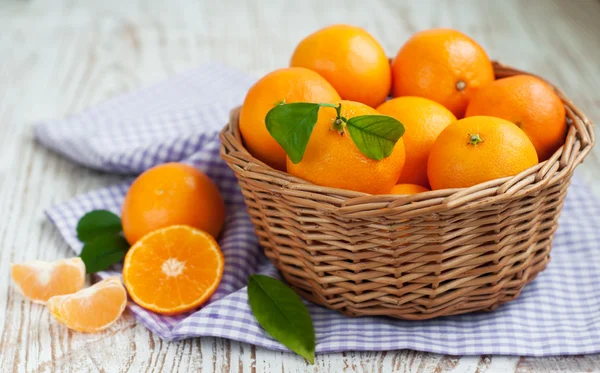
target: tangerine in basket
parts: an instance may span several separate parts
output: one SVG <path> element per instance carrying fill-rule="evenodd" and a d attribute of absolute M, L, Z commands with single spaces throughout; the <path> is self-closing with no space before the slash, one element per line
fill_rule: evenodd
<path fill-rule="evenodd" d="M 380 44 L 365 30 L 359 27 L 348 25 L 340 24 L 323 28 L 308 36 L 298 44 L 291 59 L 291 66 L 303 67 L 308 68 L 317 72 L 330 82 L 340 95 L 342 99 L 360 102 L 370 106 L 375 107 L 383 102 L 389 94 L 391 85 L 391 72 L 389 60 Z"/>
<path fill-rule="evenodd" d="M 513 122 L 527 134 L 537 151 L 540 161 L 546 160 L 564 143 L 567 131 L 566 116 L 565 109 L 560 98 L 548 84 L 536 77 L 527 75 L 519 75 L 497 80 L 480 90 L 473 98 L 467 107 L 466 116 L 486 115 L 499 117 Z"/>
<path fill-rule="evenodd" d="M 78 257 L 67 259 L 63 259 L 52 262 L 34 261 L 18 264 L 11 264 L 11 275 L 14 283 L 20 292 L 28 299 L 36 303 L 45 304 L 52 296 L 74 293 L 83 288 L 85 281 L 86 268 L 82 260 Z"/>
<path fill-rule="evenodd" d="M 380 105 L 377 109 L 380 113 L 391 116 L 399 120 L 404 126 L 406 131 L 402 138 L 406 152 L 406 161 L 398 183 L 418 184 L 425 187 L 429 186 L 427 175 L 427 162 L 430 150 L 435 140 L 444 128 L 457 120 L 453 113 L 440 104 L 431 100 L 419 97 L 406 96 L 392 99 Z"/>
<path fill-rule="evenodd" d="M 392 64 L 392 74 L 393 78 L 392 91 L 394 97 L 403 96 L 419 96 L 433 100 L 443 105 L 451 111 L 458 117 L 462 117 L 469 101 L 480 88 L 494 81 L 494 73 L 491 61 L 482 47 L 473 40 L 461 32 L 450 29 L 431 29 L 416 33 L 401 47 Z"/>
<path fill-rule="evenodd" d="M 239 119 L 239 128 L 247 149 L 252 155 L 272 167 L 281 170 L 285 170 L 285 152 L 281 147 L 271 136 L 265 127 L 265 117 L 269 110 L 279 103 L 308 102 L 325 102 L 339 100 L 339 95 L 331 85 L 322 76 L 311 70 L 303 68 L 282 68 L 274 71 L 266 75 L 250 88 L 242 106 Z"/>
<path fill-rule="evenodd" d="M 321 107 L 318 113 L 318 119 L 308 141 L 302 160 L 295 164 L 287 156 L 287 169 L 290 174 L 312 182 L 318 185 L 375 194 L 388 193 L 396 183 L 402 171 L 405 160 L 405 151 L 403 142 L 401 138 L 396 142 L 390 155 L 380 160 L 371 159 L 361 152 L 352 140 L 348 131 L 339 131 L 331 127 L 337 117 L 336 109 L 332 107 Z M 382 115 L 374 109 L 361 103 L 350 101 L 341 101 L 334 104 L 341 104 L 341 116 L 348 119 L 359 116 L 368 115 Z"/>
<path fill-rule="evenodd" d="M 389 193 L 390 194 L 394 194 L 409 195 L 416 194 L 424 192 L 429 191 L 429 189 L 417 184 L 396 184 Z"/>
<path fill-rule="evenodd" d="M 208 233 L 188 226 L 180 225 L 163 228 L 150 233 L 141 239 L 129 249 L 124 260 L 123 277 L 125 285 L 132 299 L 140 306 L 160 314 L 171 315 L 181 313 L 197 307 L 206 302 L 217 288 L 223 275 L 224 267 L 224 257 L 215 239 Z"/>
<path fill-rule="evenodd" d="M 166 163 L 152 168 L 144 172 L 136 179 L 127 192 L 122 209 L 122 222 L 124 234 L 128 242 L 132 245 L 145 235 L 157 229 L 173 225 L 185 224 L 205 231 L 217 238 L 225 219 L 225 205 L 216 185 L 208 176 L 191 166 L 179 163 Z"/>
<path fill-rule="evenodd" d="M 125 308 L 127 301 L 127 294 L 119 278 L 117 277 L 111 277 L 79 291 L 73 294 L 62 295 L 53 297 L 48 300 L 48 310 L 57 321 L 76 331 L 89 333 L 98 332 L 109 327 L 118 320 Z"/>
<path fill-rule="evenodd" d="M 475 116 L 459 120 L 444 129 L 432 146 L 428 162 L 428 175 L 432 189 L 459 188 L 468 187 L 491 180 L 515 175 L 537 164 L 538 160 L 535 148 L 525 133 L 511 122 L 500 118 L 484 116 Z"/>

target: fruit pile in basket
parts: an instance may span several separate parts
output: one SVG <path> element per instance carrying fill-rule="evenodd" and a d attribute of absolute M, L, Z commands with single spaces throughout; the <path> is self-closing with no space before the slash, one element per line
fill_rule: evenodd
<path fill-rule="evenodd" d="M 416 33 L 400 49 L 391 63 L 380 44 L 364 29 L 347 25 L 334 25 L 317 31 L 300 42 L 292 55 L 290 66 L 268 73 L 249 90 L 240 112 L 239 128 L 247 150 L 256 158 L 272 167 L 318 185 L 375 194 L 415 194 L 433 189 L 462 188 L 496 179 L 515 175 L 549 158 L 564 142 L 567 129 L 565 109 L 559 97 L 548 84 L 536 77 L 521 75 L 495 80 L 492 63 L 483 48 L 463 33 L 449 29 L 433 29 Z"/>

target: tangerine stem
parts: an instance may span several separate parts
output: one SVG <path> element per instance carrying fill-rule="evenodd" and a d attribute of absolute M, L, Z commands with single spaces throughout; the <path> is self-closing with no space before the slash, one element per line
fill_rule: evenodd
<path fill-rule="evenodd" d="M 468 144 L 476 146 L 478 144 L 482 142 L 483 142 L 479 134 L 469 134 L 469 139 Z"/>
<path fill-rule="evenodd" d="M 338 105 L 327 103 L 320 103 L 319 106 L 324 107 L 331 107 L 336 109 L 337 117 L 337 118 L 341 118 L 343 119 L 341 120 L 346 119 L 341 117 L 341 103 L 338 104 Z"/>

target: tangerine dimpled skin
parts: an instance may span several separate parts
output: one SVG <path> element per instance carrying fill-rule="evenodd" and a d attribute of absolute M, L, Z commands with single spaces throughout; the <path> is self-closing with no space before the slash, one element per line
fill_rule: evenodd
<path fill-rule="evenodd" d="M 248 151 L 255 157 L 272 167 L 284 171 L 286 154 L 283 149 L 270 134 L 266 128 L 265 119 L 268 112 L 279 103 L 310 102 L 318 103 L 339 100 L 340 97 L 331 84 L 316 72 L 302 67 L 277 69 L 266 75 L 249 89 L 240 112 L 239 123 L 240 132 Z"/>
<path fill-rule="evenodd" d="M 461 188 L 468 187 L 491 180 L 516 175 L 538 163 L 537 153 L 533 145 L 525 133 L 511 122 L 500 118 L 483 116 L 475 116 L 459 120 L 447 127 L 438 137 L 432 147 L 428 162 L 428 175 L 432 189 Z"/>
<path fill-rule="evenodd" d="M 393 77 L 392 90 L 393 97 L 406 96 L 416 96 L 428 98 L 445 106 L 459 119 L 463 116 L 469 101 L 480 88 L 492 82 L 495 78 L 492 64 L 484 49 L 473 40 L 461 32 L 450 29 L 431 29 L 416 33 L 401 47 L 392 64 L 392 73 Z"/>
<path fill-rule="evenodd" d="M 309 140 L 302 160 L 295 164 L 287 157 L 287 169 L 290 174 L 312 182 L 318 185 L 357 191 L 372 194 L 381 194 L 388 193 L 395 184 L 402 171 L 405 160 L 405 151 L 402 137 L 396 143 L 390 156 L 379 161 L 368 158 L 357 148 L 346 129 L 342 134 L 330 128 L 336 117 L 336 109 L 329 107 L 320 107 L 318 119 Z M 374 109 L 361 103 L 349 101 L 335 102 L 335 106 L 341 103 L 341 115 L 349 119 L 356 116 L 365 115 L 382 115 Z"/>
<path fill-rule="evenodd" d="M 308 68 L 317 72 L 330 82 L 344 100 L 356 101 L 374 107 L 382 103 L 389 96 L 391 84 L 391 70 L 388 58 L 380 44 L 365 30 L 359 27 L 340 24 L 324 28 L 310 35 L 299 43 L 293 54 L 290 65 Z"/>

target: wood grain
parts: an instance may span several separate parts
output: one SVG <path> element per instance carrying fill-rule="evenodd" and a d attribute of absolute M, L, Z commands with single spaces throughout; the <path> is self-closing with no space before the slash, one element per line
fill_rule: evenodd
<path fill-rule="evenodd" d="M 322 25 L 344 22 L 366 27 L 392 56 L 404 40 L 416 30 L 443 25 L 463 30 L 483 44 L 493 58 L 542 75 L 559 86 L 596 122 L 600 119 L 600 3 L 594 0 L 428 1 L 278 1 L 231 1 L 227 2 L 138 0 L 134 1 L 20 1 L 4 0 L 0 2 L 0 134 L 0 263 L 0 372 L 168 372 L 172 371 L 241 372 L 582 372 L 600 371 L 600 355 L 539 358 L 492 356 L 455 357 L 404 350 L 383 352 L 352 352 L 318 355 L 314 366 L 309 366 L 299 357 L 222 339 L 204 338 L 166 344 L 134 321 L 129 313 L 105 333 L 90 335 L 73 333 L 52 321 L 45 308 L 25 301 L 9 284 L 9 263 L 35 259 L 50 260 L 71 255 L 71 251 L 43 215 L 43 209 L 80 193 L 119 181 L 119 177 L 90 171 L 63 159 L 34 143 L 31 133 L 32 122 L 73 113 L 122 92 L 157 81 L 208 61 L 220 61 L 257 76 L 286 65 L 297 41 Z M 597 148 L 577 172 L 600 197 L 600 152 Z"/>

